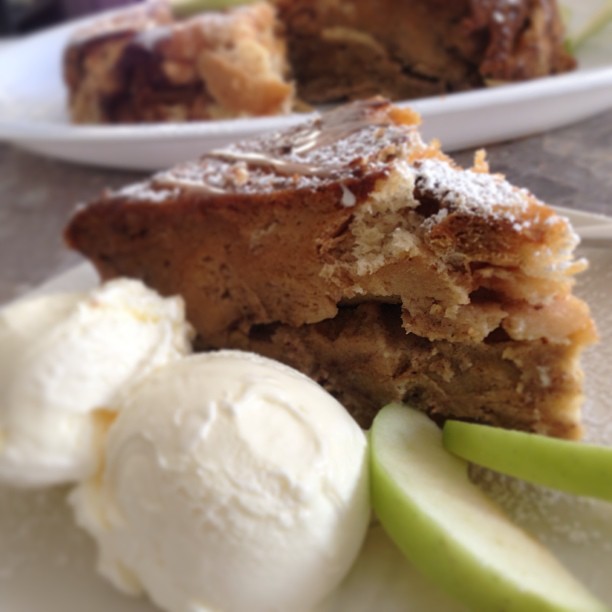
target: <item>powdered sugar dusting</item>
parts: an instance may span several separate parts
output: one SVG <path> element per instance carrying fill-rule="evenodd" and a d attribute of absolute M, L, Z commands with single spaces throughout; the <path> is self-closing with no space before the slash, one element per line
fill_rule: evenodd
<path fill-rule="evenodd" d="M 520 231 L 529 221 L 524 218 L 524 214 L 535 199 L 525 190 L 514 187 L 500 176 L 456 168 L 444 160 L 426 159 L 416 163 L 417 171 L 416 187 L 441 202 L 441 211 L 428 220 L 429 225 L 437 223 L 447 214 L 447 210 L 482 214 L 494 217 L 503 217 L 511 222 L 515 230 Z"/>
<path fill-rule="evenodd" d="M 175 198 L 179 195 L 180 191 L 177 186 L 154 186 L 154 183 L 148 182 L 139 182 L 124 187 L 117 191 L 113 192 L 113 196 L 131 200 L 146 201 L 152 203 L 162 203 Z"/>

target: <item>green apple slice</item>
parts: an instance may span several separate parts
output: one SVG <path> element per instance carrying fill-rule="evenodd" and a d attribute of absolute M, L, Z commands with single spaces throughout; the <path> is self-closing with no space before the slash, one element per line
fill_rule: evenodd
<path fill-rule="evenodd" d="M 370 431 L 372 503 L 379 520 L 392 539 L 410 560 L 441 587 L 474 610 L 496 610 L 528 612 L 560 611 L 585 612 L 609 610 L 606 606 L 597 600 L 543 547 L 509 520 L 503 512 L 467 477 L 467 463 L 443 450 L 441 430 L 426 416 L 401 404 L 391 404 L 379 412 Z"/>
<path fill-rule="evenodd" d="M 568 39 L 569 47 L 570 52 L 574 53 L 586 42 L 601 32 L 612 20 L 612 0 L 607 0 L 588 20 L 581 29 Z"/>
<path fill-rule="evenodd" d="M 447 421 L 443 430 L 443 444 L 448 451 L 471 462 L 527 481 L 574 494 L 600 498 L 612 502 L 612 448 L 608 447 L 553 438 L 541 435 L 503 429 L 495 427 L 457 421 Z"/>

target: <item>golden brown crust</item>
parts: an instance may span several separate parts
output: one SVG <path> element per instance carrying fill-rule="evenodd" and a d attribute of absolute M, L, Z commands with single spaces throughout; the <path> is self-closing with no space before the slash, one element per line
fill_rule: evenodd
<path fill-rule="evenodd" d="M 568 222 L 531 194 L 488 172 L 481 155 L 474 170 L 462 170 L 434 146 L 427 146 L 419 139 L 415 115 L 377 99 L 344 106 L 310 123 L 228 147 L 101 198 L 76 214 L 67 230 L 67 242 L 90 258 L 104 277 L 136 276 L 166 295 L 180 293 L 186 300 L 188 316 L 205 346 L 250 348 L 291 363 L 330 388 L 365 425 L 384 402 L 394 399 L 408 400 L 428 412 L 571 437 L 578 435 L 581 375 L 578 363 L 579 351 L 595 337 L 587 305 L 571 295 L 573 276 L 585 263 L 572 259 L 577 238 Z"/>
<path fill-rule="evenodd" d="M 284 39 L 272 8 L 263 2 L 225 12 L 205 14 L 182 21 L 175 21 L 168 7 L 162 3 L 147 3 L 120 13 L 116 17 L 94 23 L 92 27 L 77 33 L 64 54 L 65 79 L 69 89 L 71 120 L 81 123 L 102 123 L 208 119 L 228 117 L 270 115 L 289 112 L 293 103 L 293 85 L 289 82 Z"/>

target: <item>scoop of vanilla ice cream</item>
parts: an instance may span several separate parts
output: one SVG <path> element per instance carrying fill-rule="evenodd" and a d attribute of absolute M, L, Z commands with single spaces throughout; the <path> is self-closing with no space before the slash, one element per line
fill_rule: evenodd
<path fill-rule="evenodd" d="M 76 488 L 70 496 L 78 523 L 92 534 L 99 544 L 99 570 L 121 590 L 135 594 L 146 591 L 157 605 L 171 612 L 257 612 L 310 610 L 340 582 L 350 568 L 364 539 L 370 515 L 365 435 L 339 403 L 312 380 L 284 365 L 249 353 L 222 351 L 191 356 L 161 368 L 131 389 L 108 433 L 103 471 Z"/>
<path fill-rule="evenodd" d="M 104 284 L 90 293 L 49 295 L 17 301 L 0 312 L 0 480 L 18 486 L 43 486 L 75 481 L 91 474 L 95 469 L 100 452 L 106 409 L 115 405 L 117 395 L 126 385 L 144 376 L 156 367 L 190 353 L 190 328 L 185 320 L 183 301 L 179 298 L 163 298 L 138 281 L 121 279 Z"/>

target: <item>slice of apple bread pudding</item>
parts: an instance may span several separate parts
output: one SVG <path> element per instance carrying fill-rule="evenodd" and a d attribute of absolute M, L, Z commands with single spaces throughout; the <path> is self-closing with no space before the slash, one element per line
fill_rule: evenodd
<path fill-rule="evenodd" d="M 473 169 L 461 169 L 435 145 L 420 140 L 418 115 L 378 98 L 347 104 L 299 126 L 229 146 L 125 188 L 107 194 L 77 211 L 66 231 L 67 242 L 93 262 L 103 278 L 126 276 L 139 278 L 165 295 L 182 294 L 202 348 L 230 347 L 251 350 L 288 363 L 320 382 L 366 427 L 383 403 L 403 400 L 439 419 L 452 417 L 570 438 L 579 437 L 582 378 L 578 355 L 596 336 L 587 305 L 572 294 L 574 275 L 586 265 L 573 257 L 578 238 L 567 220 L 524 189 L 512 186 L 501 176 L 489 173 L 484 157 L 478 154 Z"/>

